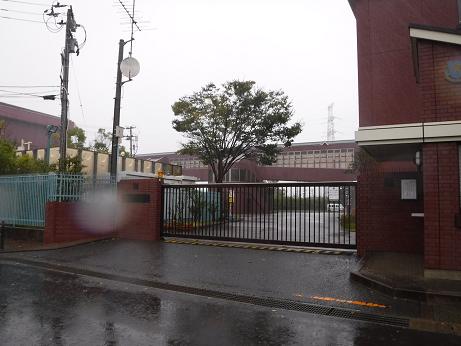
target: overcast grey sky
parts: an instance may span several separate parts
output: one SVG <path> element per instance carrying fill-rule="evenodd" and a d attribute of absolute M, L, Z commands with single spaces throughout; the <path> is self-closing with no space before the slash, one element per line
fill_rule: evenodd
<path fill-rule="evenodd" d="M 326 140 L 327 106 L 335 102 L 337 139 L 352 139 L 358 122 L 357 62 L 355 18 L 346 0 L 136 0 L 137 13 L 150 22 L 144 26 L 156 29 L 136 32 L 132 55 L 140 61 L 142 71 L 133 81 L 124 85 L 121 118 L 121 126 L 134 125 L 139 136 L 139 153 L 177 150 L 182 137 L 170 127 L 173 116 L 171 105 L 180 97 L 198 90 L 208 82 L 221 83 L 232 79 L 253 80 L 264 89 L 282 89 L 292 99 L 296 118 L 305 124 L 303 132 L 296 138 L 296 142 Z M 90 141 L 99 127 L 111 129 L 112 124 L 118 42 L 120 38 L 129 39 L 128 26 L 121 25 L 120 7 L 111 0 L 75 0 L 61 3 L 72 4 L 77 22 L 85 26 L 88 34 L 87 42 L 79 56 L 72 55 L 70 86 L 70 119 L 85 129 Z M 64 31 L 50 33 L 43 24 L 0 18 L 1 53 L 0 58 L 1 74 L 0 85 L 59 85 L 60 54 L 64 41 Z M 23 0 L 37 5 L 23 4 L 9 0 L 0 0 L 0 15 L 41 21 L 40 13 L 48 7 L 46 0 Z M 0 97 L 0 101 L 56 115 L 60 115 L 60 101 L 43 101 L 37 98 L 8 98 Z M 81 43 L 84 35 L 80 30 L 77 35 Z M 38 14 L 27 14 L 12 11 L 32 12 Z M 80 106 L 79 92 L 83 111 Z"/>

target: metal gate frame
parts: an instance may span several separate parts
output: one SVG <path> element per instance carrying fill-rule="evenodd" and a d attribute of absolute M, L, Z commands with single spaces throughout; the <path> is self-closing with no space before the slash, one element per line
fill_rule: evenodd
<path fill-rule="evenodd" d="M 166 237 L 174 237 L 242 242 L 335 248 L 356 249 L 355 231 L 356 227 L 355 209 L 356 201 L 356 182 L 322 182 L 321 183 L 236 183 L 193 185 L 162 185 L 162 205 L 161 236 Z"/>

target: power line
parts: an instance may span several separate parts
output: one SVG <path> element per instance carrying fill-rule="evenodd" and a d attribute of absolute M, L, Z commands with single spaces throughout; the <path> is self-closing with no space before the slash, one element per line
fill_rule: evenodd
<path fill-rule="evenodd" d="M 4 18 L 5 19 L 21 21 L 37 23 L 43 24 L 43 22 L 42 21 L 38 21 L 25 19 L 10 17 L 6 16 L 0 16 L 0 18 Z"/>
<path fill-rule="evenodd" d="M 84 124 L 86 124 L 85 118 L 84 111 L 81 98 L 79 87 L 79 85 L 75 68 L 73 63 L 73 59 L 71 55 L 70 61 L 71 61 L 73 76 L 76 83 L 77 89 L 77 93 L 80 105 L 81 111 L 82 116 Z"/>
<path fill-rule="evenodd" d="M 40 98 L 46 100 L 55 100 L 59 94 L 56 94 L 56 90 L 46 91 L 41 91 L 40 93 L 44 95 L 41 95 L 37 93 L 32 93 L 18 92 L 7 90 L 0 89 L 0 92 L 5 92 L 8 94 L 0 94 L 0 97 L 7 98 Z"/>
<path fill-rule="evenodd" d="M 0 11 L 12 12 L 17 13 L 24 14 L 37 15 L 41 16 L 43 14 L 41 13 L 32 12 L 24 11 L 12 10 L 10 9 L 0 8 Z"/>
<path fill-rule="evenodd" d="M 42 94 L 45 93 L 48 93 L 56 91 L 56 90 L 45 91 L 37 92 L 27 92 L 29 93 L 22 92 L 18 92 L 1 89 L 0 88 L 0 92 L 5 92 L 16 95 L 25 95 L 36 96 L 41 97 L 41 95 L 36 95 L 40 93 Z"/>
<path fill-rule="evenodd" d="M 59 95 L 45 95 L 41 96 L 35 95 L 1 95 L 0 93 L 0 98 L 13 98 L 17 99 L 26 98 L 38 98 L 46 100 L 54 100 L 59 99 Z"/>
<path fill-rule="evenodd" d="M 15 3 L 30 5 L 41 6 L 47 6 L 50 4 L 39 3 L 35 3 L 23 1 L 13 0 L 2 0 L 0 1 Z"/>
<path fill-rule="evenodd" d="M 46 100 L 54 100 L 59 99 L 59 95 L 58 94 L 48 95 L 41 95 L 43 96 L 37 95 L 25 95 L 7 94 L 0 94 L 0 97 L 3 98 L 38 98 Z"/>
<path fill-rule="evenodd" d="M 57 85 L 37 85 L 33 86 L 17 85 L 0 85 L 0 88 L 58 88 L 61 86 Z"/>

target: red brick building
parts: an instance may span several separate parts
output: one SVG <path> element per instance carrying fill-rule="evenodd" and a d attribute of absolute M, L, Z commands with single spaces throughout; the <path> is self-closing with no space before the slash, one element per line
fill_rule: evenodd
<path fill-rule="evenodd" d="M 22 140 L 25 142 L 32 142 L 26 148 L 34 149 L 41 148 L 46 148 L 47 144 L 47 126 L 49 125 L 60 126 L 60 117 L 47 114 L 9 104 L 0 102 L 0 120 L 3 120 L 4 127 L 0 131 L 2 136 L 10 140 L 20 146 Z M 71 121 L 69 121 L 68 129 L 75 127 L 75 124 Z"/>
<path fill-rule="evenodd" d="M 360 126 L 356 134 L 356 143 L 372 157 L 364 160 L 358 179 L 358 251 L 360 255 L 376 251 L 420 253 L 424 255 L 425 274 L 429 277 L 461 277 L 460 153 L 461 129 L 461 32 L 458 28 L 461 21 L 461 0 L 349 0 L 357 21 Z"/>
<path fill-rule="evenodd" d="M 225 177 L 225 182 L 260 182 L 264 180 L 275 181 L 304 181 L 311 182 L 334 181 L 356 181 L 356 175 L 349 170 L 354 160 L 354 154 L 357 148 L 355 141 L 351 140 L 343 140 L 341 141 L 298 143 L 293 143 L 290 147 L 284 148 L 277 156 L 277 161 L 269 166 L 257 165 L 254 161 L 243 160 L 235 164 Z M 174 152 L 137 155 L 137 158 L 149 160 L 161 160 L 159 161 L 183 166 L 183 175 L 198 177 L 200 181 L 212 181 L 212 171 L 197 158 L 191 156 L 179 155 Z"/>

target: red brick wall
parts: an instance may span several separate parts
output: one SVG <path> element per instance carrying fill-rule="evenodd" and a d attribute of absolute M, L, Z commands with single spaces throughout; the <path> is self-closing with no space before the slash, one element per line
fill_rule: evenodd
<path fill-rule="evenodd" d="M 459 211 L 460 206 L 459 199 L 459 177 L 458 144 L 453 142 L 448 143 L 438 143 L 424 144 L 423 148 L 425 204 L 425 222 L 424 226 L 425 240 L 424 248 L 425 258 L 425 268 L 430 269 L 461 270 L 461 229 L 455 228 L 455 216 Z"/>
<path fill-rule="evenodd" d="M 118 191 L 121 201 L 124 214 L 124 218 L 121 222 L 118 228 L 119 237 L 126 239 L 149 240 L 160 240 L 161 218 L 161 183 L 155 179 L 137 179 L 135 180 L 123 180 L 118 185 Z M 149 195 L 149 203 L 134 203 L 126 199 L 126 195 L 134 196 L 137 195 Z"/>
<path fill-rule="evenodd" d="M 452 45 L 427 41 L 421 41 L 419 48 L 420 76 L 420 82 L 423 95 L 423 103 L 424 107 L 422 121 L 427 122 L 461 120 L 461 84 L 448 81 L 445 77 L 445 71 L 448 61 L 456 57 L 457 61 L 461 59 L 461 47 Z"/>
<path fill-rule="evenodd" d="M 415 83 L 409 34 L 409 24 L 414 23 L 451 28 L 455 28 L 458 23 L 457 1 L 453 0 L 355 0 L 354 13 L 357 18 L 359 98 L 360 126 L 368 126 L 420 122 L 423 109 L 422 96 L 422 91 L 419 85 Z"/>
<path fill-rule="evenodd" d="M 455 216 L 459 211 L 459 176 L 458 143 L 452 142 L 444 143 L 424 143 L 423 148 L 423 160 L 425 203 L 425 268 L 430 269 L 461 270 L 461 230 L 455 227 Z M 426 41 L 420 43 L 419 51 L 420 61 L 420 78 L 424 104 L 423 121 L 427 122 L 436 121 L 461 120 L 461 84 L 449 82 L 445 77 L 445 71 L 448 61 L 454 58 L 460 59 L 461 53 L 461 48 L 453 45 Z"/>
<path fill-rule="evenodd" d="M 151 240 L 160 240 L 161 206 L 161 185 L 158 180 L 150 179 L 140 179 L 138 180 L 125 180 L 120 182 L 118 186 L 119 199 L 118 210 L 113 211 L 113 225 L 110 220 L 101 220 L 97 224 L 87 223 L 82 220 L 87 212 L 78 202 L 48 202 L 46 208 L 46 218 L 44 238 L 44 244 L 71 242 L 81 240 L 99 239 L 116 236 L 126 239 Z M 140 203 L 134 201 L 138 195 L 148 195 L 149 203 Z"/>
<path fill-rule="evenodd" d="M 368 252 L 381 251 L 423 253 L 423 222 L 421 218 L 412 217 L 410 213 L 423 212 L 423 201 L 421 195 L 417 201 L 401 200 L 400 180 L 417 178 L 416 167 L 410 162 L 391 164 L 378 164 L 360 173 L 358 178 L 357 197 L 357 247 L 359 256 L 363 256 Z M 403 167 L 403 172 L 395 168 L 399 166 Z M 410 171 L 408 167 L 414 168 Z"/>
<path fill-rule="evenodd" d="M 102 231 L 96 232 L 81 225 L 81 224 L 78 220 L 77 214 L 78 202 L 48 202 L 46 206 L 46 215 L 44 237 L 44 244 L 59 243 L 63 243 L 83 240 L 102 239 L 114 236 L 116 236 L 115 229 L 115 224 L 111 227 Z"/>

